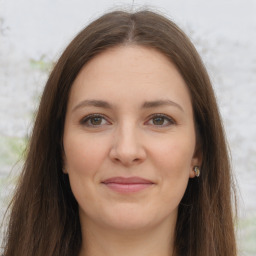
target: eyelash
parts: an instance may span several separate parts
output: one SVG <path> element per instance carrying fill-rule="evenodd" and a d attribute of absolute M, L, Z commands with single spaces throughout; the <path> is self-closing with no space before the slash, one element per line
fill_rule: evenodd
<path fill-rule="evenodd" d="M 109 123 L 110 123 L 106 118 L 104 115 L 100 114 L 92 114 L 85 116 L 80 122 L 81 125 L 84 125 L 90 127 L 98 127 L 102 124 L 98 125 L 88 124 L 88 122 L 92 120 L 94 118 L 101 118 L 105 120 Z"/>
<path fill-rule="evenodd" d="M 155 118 L 163 118 L 165 122 L 166 120 L 168 123 L 164 125 L 160 125 L 152 124 L 154 126 L 159 128 L 166 127 L 171 125 L 175 125 L 176 123 L 176 121 L 174 119 L 167 115 L 163 114 L 162 114 L 158 113 L 160 114 L 155 114 L 151 115 L 147 122 L 149 122 L 149 121 L 154 119 Z"/>
<path fill-rule="evenodd" d="M 90 127 L 96 128 L 101 126 L 105 124 L 101 124 L 97 125 L 91 123 L 89 125 L 88 122 L 91 122 L 93 118 L 101 118 L 101 120 L 103 119 L 109 124 L 107 125 L 111 124 L 105 116 L 101 114 L 91 114 L 89 115 L 84 117 L 80 122 L 80 124 L 85 126 Z M 176 121 L 172 118 L 164 114 L 157 113 L 159 114 L 154 114 L 149 117 L 148 121 L 144 122 L 147 123 L 155 118 L 163 118 L 165 123 L 166 120 L 169 123 L 162 125 L 150 124 L 158 128 L 166 127 L 171 125 L 175 125 L 176 123 Z"/>

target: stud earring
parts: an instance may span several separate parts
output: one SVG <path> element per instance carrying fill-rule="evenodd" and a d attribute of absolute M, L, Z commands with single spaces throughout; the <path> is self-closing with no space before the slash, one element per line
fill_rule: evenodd
<path fill-rule="evenodd" d="M 193 169 L 194 173 L 195 171 L 195 176 L 198 177 L 200 176 L 200 168 L 197 166 L 196 165 Z"/>

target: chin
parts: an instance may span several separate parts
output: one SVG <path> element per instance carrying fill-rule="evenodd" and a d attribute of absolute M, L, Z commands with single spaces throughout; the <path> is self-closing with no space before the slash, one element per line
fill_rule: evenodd
<path fill-rule="evenodd" d="M 131 231 L 145 231 L 150 229 L 158 225 L 167 221 L 174 216 L 176 221 L 176 211 L 175 211 L 170 215 L 164 212 L 155 211 L 158 209 L 150 209 L 131 207 L 123 207 L 115 210 L 110 212 L 104 214 L 104 218 L 102 220 L 108 228 L 126 232 Z"/>
<path fill-rule="evenodd" d="M 115 230 L 120 232 L 136 231 L 143 230 L 150 227 L 154 223 L 155 217 L 149 212 L 147 212 L 140 208 L 125 206 L 127 207 L 115 207 L 111 209 L 106 209 L 97 215 L 95 214 L 87 217 L 87 221 L 91 221 L 95 224 L 110 230 Z"/>

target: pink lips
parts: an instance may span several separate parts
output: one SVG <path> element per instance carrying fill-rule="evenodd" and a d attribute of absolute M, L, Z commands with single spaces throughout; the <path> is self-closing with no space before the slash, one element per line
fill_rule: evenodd
<path fill-rule="evenodd" d="M 138 177 L 131 177 L 127 178 L 121 177 L 114 177 L 104 180 L 105 181 L 101 182 L 109 188 L 117 192 L 124 193 L 128 193 L 137 192 L 149 187 L 153 185 L 154 184 L 152 181 L 148 180 Z"/>

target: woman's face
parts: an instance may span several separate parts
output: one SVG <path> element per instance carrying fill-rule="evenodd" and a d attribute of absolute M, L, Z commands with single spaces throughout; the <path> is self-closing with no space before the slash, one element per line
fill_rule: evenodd
<path fill-rule="evenodd" d="M 71 187 L 79 206 L 80 217 L 82 225 L 103 227 L 110 229 L 122 229 L 131 230 L 156 227 L 161 224 L 175 224 L 178 206 L 187 187 L 188 179 L 194 177 L 193 167 L 200 164 L 200 159 L 195 153 L 196 143 L 193 113 L 190 97 L 185 82 L 173 64 L 162 54 L 154 49 L 138 46 L 120 46 L 108 50 L 95 57 L 83 67 L 72 86 L 67 111 L 64 130 L 64 170 L 69 176 Z"/>

